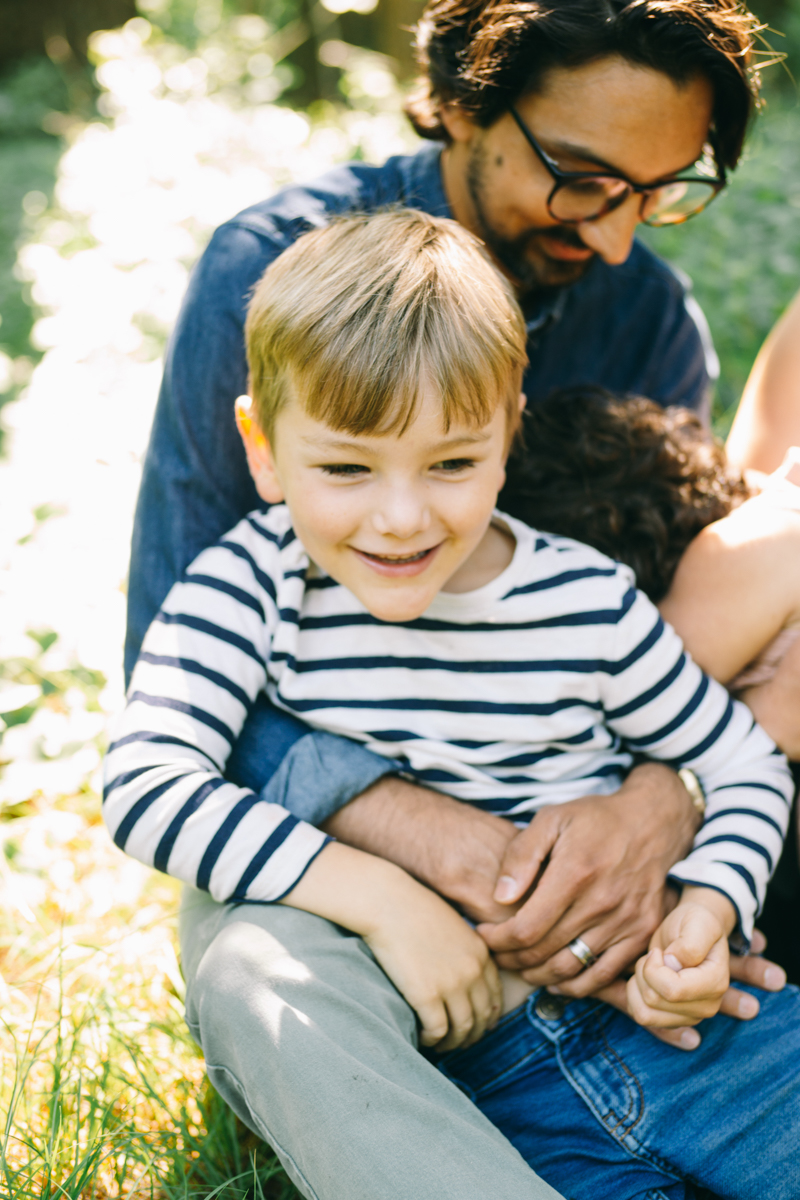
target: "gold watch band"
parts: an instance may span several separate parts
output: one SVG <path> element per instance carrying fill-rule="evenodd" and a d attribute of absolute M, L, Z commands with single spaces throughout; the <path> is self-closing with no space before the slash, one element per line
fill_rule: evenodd
<path fill-rule="evenodd" d="M 693 806 L 700 816 L 704 817 L 706 810 L 706 799 L 704 791 L 696 775 L 691 769 L 684 767 L 677 772 L 678 776 L 689 795 Z"/>

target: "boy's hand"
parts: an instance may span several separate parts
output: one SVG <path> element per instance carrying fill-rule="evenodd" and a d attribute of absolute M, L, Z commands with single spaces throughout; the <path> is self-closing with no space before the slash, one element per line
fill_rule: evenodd
<path fill-rule="evenodd" d="M 627 983 L 627 997 L 630 1014 L 640 1025 L 663 1028 L 674 1028 L 695 1024 L 717 1013 L 729 984 L 729 955 L 727 938 L 737 919 L 732 904 L 725 897 L 709 888 L 685 887 L 680 903 L 659 926 L 651 941 L 649 953 L 637 962 L 634 975 Z"/>
<path fill-rule="evenodd" d="M 502 990 L 497 969 L 484 942 L 449 905 L 420 885 L 416 885 L 421 895 L 399 912 L 380 916 L 374 932 L 365 934 L 365 939 L 383 969 L 416 1012 L 421 1025 L 420 1040 L 423 1046 L 435 1046 L 442 1052 L 472 1045 L 498 1020 L 502 1006 Z"/>
<path fill-rule="evenodd" d="M 420 1018 L 422 1044 L 445 1051 L 474 1043 L 499 1018 L 502 1007 L 502 991 L 498 971 L 483 940 L 447 902 L 392 863 L 333 841 L 324 847 L 292 890 L 280 902 L 319 915 L 359 934 L 369 945 L 377 961 Z"/>

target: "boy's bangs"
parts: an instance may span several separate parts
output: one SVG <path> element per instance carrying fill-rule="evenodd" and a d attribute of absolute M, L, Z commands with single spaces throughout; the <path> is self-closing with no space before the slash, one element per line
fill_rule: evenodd
<path fill-rule="evenodd" d="M 492 371 L 491 364 L 474 353 L 459 353 L 454 346 L 443 353 L 441 346 L 404 346 L 401 354 L 397 345 L 367 336 L 348 360 L 335 345 L 326 347 L 313 363 L 295 373 L 296 393 L 303 396 L 304 406 L 309 415 L 333 428 L 353 435 L 402 435 L 408 428 L 426 391 L 433 388 L 441 403 L 443 428 L 446 433 L 453 423 L 462 423 L 472 428 L 481 428 L 490 422 L 499 403 L 505 402 L 510 389 L 517 395 L 518 387 L 509 388 L 508 369 Z"/>

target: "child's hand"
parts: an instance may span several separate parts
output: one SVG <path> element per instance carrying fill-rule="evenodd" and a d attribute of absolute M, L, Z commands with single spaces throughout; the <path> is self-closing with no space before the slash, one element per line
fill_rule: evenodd
<path fill-rule="evenodd" d="M 685 887 L 680 903 L 658 928 L 651 940 L 649 953 L 637 962 L 634 975 L 627 983 L 629 1012 L 639 1024 L 652 1027 L 673 1028 L 695 1024 L 716 1014 L 729 984 L 729 955 L 727 938 L 735 923 L 736 917 L 732 904 L 719 893 L 707 888 Z"/>
<path fill-rule="evenodd" d="M 502 991 L 498 972 L 484 941 L 446 901 L 390 862 L 338 843 L 331 843 L 324 847 L 292 890 L 280 901 L 333 921 L 361 935 L 373 951 L 377 961 L 420 1018 L 422 1043 L 445 1051 L 475 1043 L 497 1020 L 502 1010 Z"/>
<path fill-rule="evenodd" d="M 365 934 L 365 939 L 381 966 L 417 1014 L 421 1024 L 420 1042 L 442 1052 L 474 1044 L 497 1020 L 502 1007 L 502 990 L 497 969 L 484 941 L 444 900 L 416 883 L 419 893 L 403 909 L 379 920 L 375 931 Z"/>

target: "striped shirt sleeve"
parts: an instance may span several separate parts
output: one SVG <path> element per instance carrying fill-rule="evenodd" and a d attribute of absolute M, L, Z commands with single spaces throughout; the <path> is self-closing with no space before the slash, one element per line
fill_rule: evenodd
<path fill-rule="evenodd" d="M 675 768 L 690 767 L 698 776 L 706 793 L 707 811 L 690 853 L 673 867 L 669 875 L 675 882 L 712 887 L 726 895 L 737 909 L 740 932 L 748 941 L 787 832 L 794 785 L 785 759 L 745 705 L 731 698 L 724 687 L 704 674 L 684 649 L 679 637 L 645 596 L 631 589 L 615 630 L 616 645 L 604 684 L 605 721 L 634 749 Z"/>
<path fill-rule="evenodd" d="M 210 893 L 217 900 L 274 902 L 291 890 L 329 838 L 279 805 L 265 803 L 259 796 L 224 779 L 223 770 L 233 744 L 258 693 L 264 688 L 271 636 L 278 622 L 274 579 L 280 572 L 280 546 L 253 545 L 269 533 L 253 522 L 243 522 L 219 544 L 203 553 L 171 592 L 146 637 L 131 682 L 127 704 L 105 762 L 104 818 L 117 845 L 139 860 Z"/>

